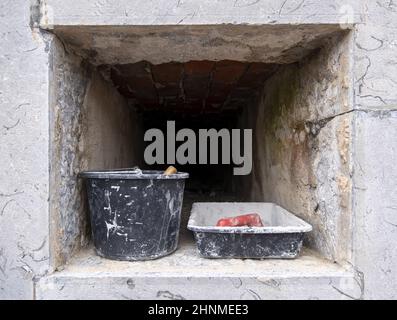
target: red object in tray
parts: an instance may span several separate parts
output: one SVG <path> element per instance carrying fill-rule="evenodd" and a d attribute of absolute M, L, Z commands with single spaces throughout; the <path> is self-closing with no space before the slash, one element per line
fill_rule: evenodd
<path fill-rule="evenodd" d="M 252 227 L 262 227 L 264 226 L 262 222 L 261 217 L 256 213 L 248 213 L 250 214 L 246 214 L 228 218 L 223 218 L 218 220 L 216 226 L 225 227 L 237 227 L 241 226 L 241 227 L 245 226 Z"/>

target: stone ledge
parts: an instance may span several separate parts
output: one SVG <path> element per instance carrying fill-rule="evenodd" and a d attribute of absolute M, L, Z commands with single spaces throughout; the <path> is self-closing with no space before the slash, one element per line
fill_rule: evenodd
<path fill-rule="evenodd" d="M 216 1 L 206 0 L 174 1 L 162 0 L 154 2 L 144 2 L 136 0 L 121 0 L 116 2 L 108 1 L 101 2 L 90 0 L 71 0 L 67 2 L 59 0 L 47 0 L 42 2 L 40 27 L 47 29 L 52 29 L 58 26 L 93 26 L 104 25 L 108 26 L 149 25 L 195 25 L 218 24 L 332 24 L 347 23 L 351 25 L 362 22 L 363 9 L 360 2 L 349 0 L 344 1 L 342 5 L 335 5 L 335 1 L 329 0 L 314 1 L 304 4 L 294 1 L 289 2 L 278 0 L 269 1 L 237 0 Z"/>
<path fill-rule="evenodd" d="M 294 260 L 278 260 L 272 259 L 260 261 L 256 260 L 227 259 L 215 260 L 200 258 L 193 243 L 185 243 L 174 253 L 161 259 L 142 262 L 124 262 L 108 260 L 95 255 L 94 250 L 90 248 L 83 250 L 70 261 L 63 270 L 40 279 L 36 284 L 36 299 L 43 299 L 330 299 L 353 298 L 360 295 L 351 270 L 318 257 L 315 253 L 309 250 L 304 250 L 299 258 Z"/>

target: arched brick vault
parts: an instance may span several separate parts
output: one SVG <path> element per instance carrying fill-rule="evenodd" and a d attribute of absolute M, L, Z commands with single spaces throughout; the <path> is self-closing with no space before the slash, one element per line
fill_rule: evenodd
<path fill-rule="evenodd" d="M 191 61 L 183 63 L 177 62 L 171 62 L 156 65 L 146 61 L 129 64 L 111 66 L 111 78 L 120 93 L 132 101 L 138 108 L 151 111 L 156 110 L 165 111 L 163 110 L 190 113 L 215 113 L 227 110 L 236 110 L 248 99 L 253 96 L 261 89 L 264 82 L 277 68 L 277 64 L 239 62 L 230 60 L 214 61 L 202 60 L 204 61 Z"/>

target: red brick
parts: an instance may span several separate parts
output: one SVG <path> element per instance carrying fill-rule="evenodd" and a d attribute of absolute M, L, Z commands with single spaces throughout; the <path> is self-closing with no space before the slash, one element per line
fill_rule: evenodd
<path fill-rule="evenodd" d="M 170 62 L 172 63 L 167 63 L 156 65 L 152 65 L 151 68 L 153 79 L 156 82 L 165 85 L 171 84 L 169 83 L 175 84 L 179 83 L 182 74 L 183 66 L 182 64 L 178 63 Z"/>
<path fill-rule="evenodd" d="M 213 69 L 215 62 L 213 61 L 201 60 L 203 61 L 190 61 L 184 64 L 184 71 L 185 75 L 204 76 L 209 76 L 209 75 Z"/>

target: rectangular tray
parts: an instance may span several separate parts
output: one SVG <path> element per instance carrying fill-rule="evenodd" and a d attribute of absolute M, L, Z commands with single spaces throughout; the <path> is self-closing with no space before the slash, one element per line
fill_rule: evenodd
<path fill-rule="evenodd" d="M 288 259 L 295 258 L 299 253 L 302 246 L 304 234 L 312 230 L 312 226 L 281 207 L 273 203 L 255 202 L 238 202 L 234 203 L 222 202 L 197 202 L 193 204 L 187 228 L 193 231 L 197 246 L 201 256 L 208 258 L 254 258 L 258 259 L 271 258 L 283 258 Z M 217 227 L 216 224 L 220 218 L 231 217 L 248 213 L 258 213 L 261 217 L 264 227 Z"/>

